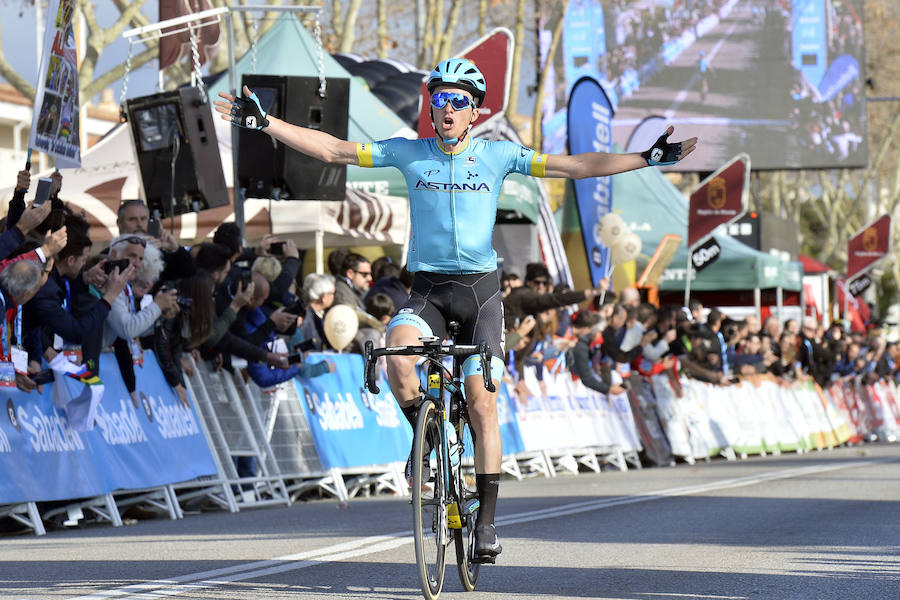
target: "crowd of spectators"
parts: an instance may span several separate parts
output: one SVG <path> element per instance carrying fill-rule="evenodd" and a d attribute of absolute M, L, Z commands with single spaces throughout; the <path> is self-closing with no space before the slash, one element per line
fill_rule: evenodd
<path fill-rule="evenodd" d="M 36 207 L 25 200 L 32 183 L 29 171 L 21 171 L 0 232 L 0 302 L 4 309 L 0 384 L 30 391 L 63 375 L 102 390 L 101 352 L 113 351 L 121 376 L 136 408 L 139 404 L 135 372 L 142 367 L 146 350 L 153 350 L 166 380 L 182 403 L 188 404 L 184 375 L 192 376 L 196 361 L 206 361 L 216 368 L 237 369 L 264 389 L 296 376 L 315 376 L 335 369 L 333 361 L 305 362 L 301 346 L 321 342 L 314 319 L 305 318 L 323 310 L 321 286 L 313 286 L 309 298 L 299 281 L 300 255 L 294 243 L 267 236 L 255 248 L 243 248 L 241 231 L 231 222 L 217 228 L 211 241 L 184 248 L 152 215 L 142 200 L 123 201 L 117 212 L 118 235 L 105 244 L 91 239 L 87 216 L 61 201 L 62 175 L 53 174 L 50 199 Z M 90 429 L 92 422 L 80 424 Z"/>
<path fill-rule="evenodd" d="M 297 377 L 314 377 L 336 369 L 333 360 L 305 360 L 310 352 L 333 350 L 326 326 L 326 314 L 334 305 L 349 305 L 359 322 L 355 339 L 341 351 L 361 352 L 368 340 L 382 346 L 388 321 L 408 300 L 413 275 L 389 258 L 370 259 L 341 247 L 328 255 L 329 274 L 302 274 L 300 252 L 292 241 L 266 235 L 255 247 L 245 249 L 238 226 L 225 222 L 213 233 L 212 240 L 185 248 L 151 216 L 147 206 L 139 200 L 125 201 L 118 209 L 119 235 L 103 245 L 92 241 L 87 218 L 59 200 L 62 176 L 54 175 L 51 199 L 37 207 L 24 202 L 31 183 L 29 173 L 22 171 L 0 235 L 0 304 L 4 310 L 0 384 L 30 391 L 62 374 L 90 386 L 102 386 L 101 352 L 112 351 L 131 399 L 138 406 L 135 371 L 141 368 L 146 350 L 152 350 L 169 385 L 182 402 L 188 403 L 185 381 L 199 360 L 214 368 L 238 371 L 264 389 Z M 885 342 L 877 327 L 866 333 L 846 333 L 838 324 L 825 328 L 814 319 L 757 322 L 756 316 L 730 320 L 717 307 L 707 310 L 695 299 L 690 306 L 654 306 L 642 301 L 637 289 L 627 288 L 616 297 L 604 279 L 597 287 L 575 291 L 555 284 L 545 264 L 529 263 L 522 276 L 511 272 L 502 274 L 507 374 L 521 399 L 537 392 L 523 377 L 530 368 L 542 389 L 545 373 L 565 369 L 602 394 L 620 391 L 630 372 L 652 374 L 667 371 L 727 386 L 738 378 L 768 373 L 786 380 L 812 379 L 824 387 L 834 379 L 851 376 L 867 379 L 900 377 L 900 344 Z"/>
<path fill-rule="evenodd" d="M 521 398 L 535 392 L 523 383 L 523 369 L 535 368 L 535 378 L 543 390 L 542 373 L 565 366 L 588 387 L 602 393 L 618 393 L 632 372 L 649 375 L 665 372 L 727 386 L 746 377 L 769 374 L 787 381 L 814 381 L 824 388 L 840 378 L 855 377 L 867 384 L 884 377 L 900 382 L 900 342 L 886 342 L 879 321 L 874 321 L 866 332 L 846 332 L 838 322 L 826 327 L 816 318 L 788 319 L 783 323 L 771 315 L 761 324 L 755 315 L 731 320 L 718 308 L 707 309 L 695 299 L 686 307 L 671 304 L 658 307 L 642 301 L 636 288 L 625 288 L 619 297 L 600 288 L 575 293 L 554 287 L 543 265 L 529 264 L 523 286 L 512 272 L 504 276 L 507 305 L 507 345 L 509 373 Z M 570 314 L 576 303 L 594 296 L 590 306 Z M 522 310 L 516 296 L 526 299 L 526 308 Z"/>

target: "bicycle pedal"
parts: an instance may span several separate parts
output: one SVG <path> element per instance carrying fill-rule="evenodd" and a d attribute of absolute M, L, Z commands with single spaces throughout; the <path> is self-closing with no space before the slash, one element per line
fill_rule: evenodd
<path fill-rule="evenodd" d="M 496 556 L 481 555 L 475 557 L 472 563 L 477 564 L 496 564 Z"/>

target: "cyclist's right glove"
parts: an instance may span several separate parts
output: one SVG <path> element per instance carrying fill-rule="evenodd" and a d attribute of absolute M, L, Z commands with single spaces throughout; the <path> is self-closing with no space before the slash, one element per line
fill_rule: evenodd
<path fill-rule="evenodd" d="M 260 130 L 269 125 L 267 118 L 267 114 L 261 107 L 258 96 L 252 92 L 248 98 L 236 97 L 233 102 L 231 111 L 232 123 L 233 125 L 249 129 Z"/>

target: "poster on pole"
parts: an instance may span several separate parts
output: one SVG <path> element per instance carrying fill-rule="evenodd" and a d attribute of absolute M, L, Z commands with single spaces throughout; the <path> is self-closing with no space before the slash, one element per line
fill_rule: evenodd
<path fill-rule="evenodd" d="M 891 218 L 890 214 L 885 214 L 861 229 L 849 240 L 848 247 L 847 280 L 851 280 L 858 275 L 869 270 L 890 252 L 891 234 Z"/>
<path fill-rule="evenodd" d="M 571 90 L 567 113 L 568 152 L 573 155 L 586 152 L 612 152 L 612 121 L 614 114 L 612 105 L 602 86 L 594 77 L 586 76 L 578 80 Z M 592 284 L 597 285 L 601 279 L 608 277 L 611 271 L 610 250 L 603 242 L 600 235 L 600 221 L 612 210 L 613 194 L 611 176 L 581 178 L 573 181 L 576 201 Z"/>
<path fill-rule="evenodd" d="M 688 247 L 692 248 L 706 240 L 719 226 L 726 225 L 740 218 L 746 211 L 749 193 L 750 156 L 742 152 L 701 182 L 697 189 L 690 195 L 688 225 Z"/>
<path fill-rule="evenodd" d="M 72 19 L 77 0 L 50 0 L 34 104 L 33 119 L 29 140 L 29 148 L 57 158 L 57 165 L 72 167 L 81 165 L 78 68 L 74 29 Z"/>
<path fill-rule="evenodd" d="M 479 126 L 503 113 L 507 105 L 510 92 L 509 88 L 514 44 L 511 30 L 504 28 L 496 28 L 457 55 L 458 58 L 465 58 L 475 63 L 484 76 L 487 83 L 487 92 L 483 103 L 479 110 L 479 116 L 476 122 Z M 421 86 L 420 116 L 417 125 L 417 132 L 420 138 L 434 137 L 435 134 L 431 119 L 430 95 L 426 88 L 427 79 Z"/>

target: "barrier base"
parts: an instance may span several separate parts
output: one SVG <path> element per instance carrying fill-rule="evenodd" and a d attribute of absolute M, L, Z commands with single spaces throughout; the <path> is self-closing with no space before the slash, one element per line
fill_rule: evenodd
<path fill-rule="evenodd" d="M 70 504 L 47 512 L 43 517 L 48 520 L 65 515 L 65 519 L 55 519 L 65 526 L 76 526 L 84 517 L 84 511 L 87 510 L 94 514 L 98 521 L 111 523 L 115 527 L 121 527 L 123 523 L 114 497 L 111 492 L 103 495 Z"/>
<path fill-rule="evenodd" d="M 46 534 L 42 519 L 39 513 L 35 502 L 29 502 L 4 506 L 0 506 L 0 518 L 4 517 L 8 517 L 31 529 L 36 535 L 41 536 Z"/>

